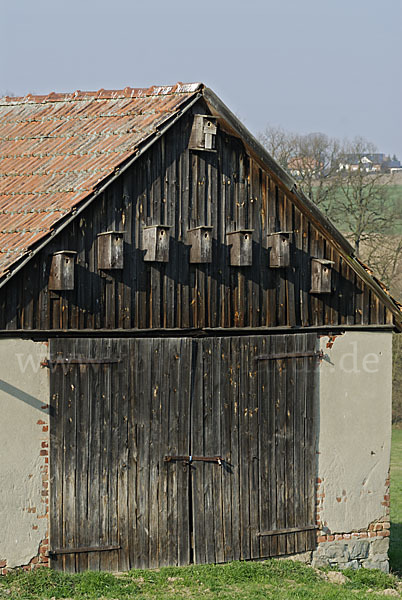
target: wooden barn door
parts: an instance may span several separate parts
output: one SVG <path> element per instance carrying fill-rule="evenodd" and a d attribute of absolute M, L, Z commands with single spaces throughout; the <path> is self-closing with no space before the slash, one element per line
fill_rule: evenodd
<path fill-rule="evenodd" d="M 133 567 L 154 567 L 171 564 L 188 564 L 191 559 L 190 553 L 189 492 L 190 472 L 185 464 L 165 461 L 167 456 L 189 454 L 192 341 L 187 339 L 97 339 L 55 340 L 50 343 L 51 433 L 50 462 L 50 528 L 51 564 L 53 568 L 67 571 L 100 570 L 124 570 Z"/>
<path fill-rule="evenodd" d="M 191 482 L 194 561 L 199 563 L 270 557 L 306 551 L 315 547 L 315 483 L 316 435 L 314 414 L 318 380 L 317 336 L 313 334 L 215 338 L 198 341 L 193 365 L 194 385 L 191 407 L 191 453 L 211 460 L 193 462 Z M 221 459 L 218 465 L 215 459 L 218 455 Z"/>
<path fill-rule="evenodd" d="M 50 528 L 51 566 L 56 569 L 69 571 L 98 570 L 115 570 L 129 567 L 126 548 L 128 542 L 120 535 L 128 526 L 127 496 L 128 488 L 128 459 L 130 433 L 128 429 L 129 399 L 129 379 L 125 376 L 128 357 L 128 343 L 123 340 L 53 339 L 50 343 L 50 466 Z"/>
<path fill-rule="evenodd" d="M 257 358 L 258 403 L 259 423 L 258 431 L 259 493 L 259 530 L 257 534 L 261 556 L 276 556 L 307 551 L 316 547 L 315 507 L 315 492 L 317 435 L 316 418 L 318 391 L 318 371 L 320 358 L 317 336 L 313 334 L 294 334 L 285 336 L 276 336 L 263 340 Z"/>
<path fill-rule="evenodd" d="M 304 551 L 314 546 L 314 504 L 315 448 L 314 403 L 317 386 L 317 337 L 311 333 L 283 336 L 224 337 L 220 338 L 52 340 L 50 346 L 51 400 L 50 499 L 50 531 L 51 561 L 54 568 L 72 571 L 105 569 L 111 570 L 268 557 Z"/>

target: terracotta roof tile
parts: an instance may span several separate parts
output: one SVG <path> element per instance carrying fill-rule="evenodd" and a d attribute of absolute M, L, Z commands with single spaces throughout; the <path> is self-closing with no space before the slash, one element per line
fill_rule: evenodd
<path fill-rule="evenodd" d="M 178 84 L 171 86 L 154 86 L 147 89 L 131 88 L 62 94 L 51 93 L 47 95 L 0 99 L 0 276 L 4 275 L 21 256 L 25 255 L 36 242 L 50 233 L 59 220 L 71 211 L 75 205 L 92 193 L 98 184 L 108 176 L 137 149 L 139 145 L 169 118 L 180 110 L 182 104 L 201 89 L 201 84 Z"/>

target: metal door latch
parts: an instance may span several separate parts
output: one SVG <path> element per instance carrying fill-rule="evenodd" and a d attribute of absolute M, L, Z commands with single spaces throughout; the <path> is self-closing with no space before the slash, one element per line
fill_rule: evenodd
<path fill-rule="evenodd" d="M 167 462 L 180 461 L 190 465 L 194 462 L 198 461 L 205 462 L 214 462 L 221 466 L 223 461 L 222 456 L 199 456 L 186 455 L 182 456 L 165 456 L 163 461 Z"/>

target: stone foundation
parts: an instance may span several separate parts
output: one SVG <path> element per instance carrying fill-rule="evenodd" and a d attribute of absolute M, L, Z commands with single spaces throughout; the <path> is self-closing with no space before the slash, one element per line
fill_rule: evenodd
<path fill-rule="evenodd" d="M 387 573 L 389 572 L 388 552 L 389 544 L 389 537 L 353 538 L 348 539 L 341 539 L 320 543 L 312 555 L 312 566 L 317 567 L 336 567 L 340 569 L 352 568 L 357 569 L 361 567 L 373 569 L 379 569 Z"/>

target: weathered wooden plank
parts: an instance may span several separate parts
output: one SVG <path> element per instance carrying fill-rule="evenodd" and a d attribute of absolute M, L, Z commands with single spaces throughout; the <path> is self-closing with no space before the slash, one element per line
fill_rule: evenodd
<path fill-rule="evenodd" d="M 213 375 L 214 362 L 213 349 L 213 340 L 207 338 L 198 342 L 202 350 L 202 385 L 203 389 L 202 416 L 203 428 L 193 426 L 192 433 L 196 437 L 196 431 L 203 434 L 203 444 L 197 441 L 197 449 L 203 447 L 202 456 L 220 456 L 219 430 L 213 426 L 219 420 L 219 403 L 218 411 L 214 410 L 214 400 L 219 400 L 219 395 L 214 399 Z M 221 525 L 218 524 L 220 530 L 216 531 L 215 511 L 219 514 L 220 508 L 217 504 L 218 490 L 215 486 L 217 473 L 221 468 L 218 463 L 210 462 L 203 462 L 193 470 L 193 477 L 203 477 L 204 513 L 205 541 L 205 559 L 207 563 L 216 563 L 215 544 L 220 533 Z M 195 442 L 193 437 L 193 453 L 197 456 Z M 197 519 L 197 513 L 196 502 L 194 502 L 195 519 Z"/>
<path fill-rule="evenodd" d="M 222 393 L 221 384 L 222 378 L 221 365 L 222 356 L 221 338 L 210 339 L 211 354 L 209 363 L 210 365 L 210 377 L 212 378 L 211 389 L 211 418 L 210 416 L 211 428 L 210 441 L 208 452 L 215 452 L 225 460 L 227 452 L 227 447 L 223 447 L 222 434 L 224 407 L 225 398 Z M 224 461 L 221 465 L 217 464 L 211 464 L 210 469 L 212 473 L 213 504 L 211 508 L 214 534 L 215 554 L 215 562 L 220 563 L 225 562 L 224 516 L 225 510 L 228 510 L 223 501 L 223 485 L 224 473 L 227 466 Z"/>
<path fill-rule="evenodd" d="M 258 379 L 258 432 L 259 436 L 258 441 L 259 494 L 259 531 L 270 529 L 272 521 L 272 508 L 275 514 L 276 489 L 272 488 L 271 481 L 275 477 L 274 461 L 271 461 L 275 451 L 275 441 L 274 436 L 270 430 L 271 419 L 270 418 L 270 411 L 273 404 L 271 396 L 269 371 L 272 367 L 270 362 L 263 362 L 257 361 Z M 261 557 L 267 557 L 271 556 L 271 550 L 270 539 L 263 537 L 260 541 L 260 549 Z M 267 336 L 263 336 L 259 345 L 259 352 L 269 355 L 270 351 L 270 338 Z"/>
<path fill-rule="evenodd" d="M 204 415 L 203 404 L 204 406 L 203 355 L 203 349 L 201 344 L 193 341 L 192 385 L 191 398 L 191 449 L 190 454 L 202 456 L 205 455 L 204 437 L 205 433 Z M 206 537 L 207 533 L 205 520 L 206 510 L 206 501 L 208 506 L 209 502 L 205 494 L 205 476 L 203 463 L 197 463 L 189 468 L 191 472 L 192 496 L 192 523 L 194 546 L 194 562 L 198 564 L 202 564 L 207 562 L 207 542 Z"/>
<path fill-rule="evenodd" d="M 75 387 L 74 367 L 70 367 L 64 374 L 63 391 L 64 413 L 63 426 L 64 424 L 63 467 L 63 511 L 64 515 L 63 524 L 63 539 L 62 548 L 70 548 L 76 546 L 75 538 L 77 529 L 76 522 L 75 502 L 76 490 L 75 484 L 77 452 L 76 437 L 77 417 L 76 413 L 77 401 Z M 64 562 L 64 570 L 68 572 L 76 572 L 75 555 L 67 555 L 63 558 Z M 68 356 L 74 353 L 74 340 L 67 340 L 64 345 L 64 351 Z"/>
<path fill-rule="evenodd" d="M 219 370 L 220 386 L 221 416 L 221 454 L 224 460 L 223 468 L 221 470 L 222 494 L 222 526 L 224 549 L 224 561 L 229 561 L 233 559 L 232 518 L 233 507 L 232 504 L 232 475 L 234 467 L 233 463 L 231 443 L 231 438 L 233 411 L 233 396 L 230 392 L 232 388 L 231 379 L 230 346 L 230 338 L 219 338 L 219 348 L 216 346 L 215 369 Z"/>
<path fill-rule="evenodd" d="M 128 479 L 130 467 L 129 458 L 132 451 L 131 440 L 129 431 L 130 411 L 129 397 L 130 391 L 129 382 L 130 378 L 129 361 L 129 340 L 113 340 L 112 345 L 112 355 L 119 355 L 122 361 L 112 368 L 113 398 L 112 412 L 113 416 L 112 427 L 112 440 L 114 451 L 114 457 L 112 457 L 112 470 L 114 459 L 117 465 L 116 477 L 114 482 L 116 495 L 115 502 L 118 511 L 114 511 L 114 504 L 110 501 L 112 513 L 110 538 L 111 542 L 120 545 L 121 549 L 117 556 L 117 568 L 113 563 L 112 568 L 116 568 L 120 571 L 128 570 L 130 566 L 129 553 L 129 512 L 132 508 L 129 502 L 129 483 Z"/>
<path fill-rule="evenodd" d="M 137 412 L 138 433 L 137 446 L 138 452 L 137 501 L 138 511 L 137 516 L 138 538 L 138 548 L 136 556 L 135 566 L 141 568 L 149 568 L 149 549 L 150 545 L 149 534 L 149 512 L 155 507 L 151 507 L 150 488 L 152 484 L 150 480 L 150 450 L 152 397 L 154 382 L 152 372 L 154 345 L 152 339 L 139 340 L 138 349 L 138 359 L 137 366 L 138 370 L 137 389 L 138 399 Z"/>
<path fill-rule="evenodd" d="M 138 354 L 139 340 L 131 339 L 128 342 L 128 372 L 126 376 L 128 388 L 127 392 L 128 400 L 128 499 L 128 539 L 129 563 L 130 569 L 138 565 L 138 555 L 141 551 L 139 540 L 139 530 L 137 518 L 138 512 L 138 489 L 137 480 L 139 468 L 138 435 L 139 428 L 138 417 L 138 404 L 140 392 L 139 382 L 142 381 L 143 375 L 138 368 Z"/>
<path fill-rule="evenodd" d="M 179 454 L 189 454 L 191 441 L 191 403 L 194 396 L 194 378 L 193 371 L 197 356 L 193 354 L 194 342 L 189 338 L 180 340 L 178 369 L 179 387 L 177 430 L 176 438 L 177 450 Z M 177 537 L 174 541 L 177 545 L 177 564 L 182 565 L 188 564 L 193 557 L 192 541 L 193 525 L 192 521 L 193 515 L 190 505 L 190 500 L 192 492 L 192 474 L 190 468 L 177 465 L 176 470 L 177 489 L 176 493 L 177 503 L 177 523 Z"/>
<path fill-rule="evenodd" d="M 249 482 L 251 463 L 250 447 L 249 416 L 250 407 L 248 372 L 249 374 L 248 354 L 249 338 L 240 338 L 237 346 L 236 367 L 238 373 L 239 395 L 239 447 L 240 501 L 240 513 L 241 517 L 240 526 L 241 559 L 247 559 L 251 558 L 250 521 L 250 505 Z"/>
<path fill-rule="evenodd" d="M 296 368 L 301 359 L 293 358 L 286 361 L 286 396 L 285 400 L 286 404 L 285 423 L 286 430 L 285 445 L 285 501 L 286 505 L 285 522 L 287 528 L 292 528 L 296 526 L 295 517 L 295 497 L 299 492 L 295 485 L 295 473 L 294 454 L 295 448 L 294 421 L 297 408 Z M 292 555 L 295 551 L 294 536 L 288 535 L 286 539 L 286 553 Z M 287 337 L 287 352 L 292 353 L 296 352 L 296 335 Z"/>
<path fill-rule="evenodd" d="M 313 524 L 315 521 L 315 497 L 316 465 L 317 440 L 314 415 L 315 415 L 318 390 L 318 362 L 313 358 L 307 357 L 308 368 L 306 382 L 306 408 L 305 431 L 305 446 L 306 450 L 305 459 L 305 491 L 306 513 L 306 524 Z M 316 335 L 312 334 L 305 334 L 307 349 L 313 350 L 318 348 L 318 340 Z M 313 548 L 315 543 L 315 532 L 307 532 L 306 537 L 307 550 Z"/>
<path fill-rule="evenodd" d="M 305 366 L 306 358 L 302 358 L 294 361 L 294 382 L 290 391 L 293 403 L 293 457 L 291 457 L 293 465 L 293 497 L 294 519 L 293 525 L 296 527 L 301 527 L 305 525 L 304 506 L 305 499 L 304 492 L 304 406 L 305 380 L 306 375 Z M 302 354 L 306 352 L 305 343 L 305 336 L 298 334 L 295 340 L 295 351 Z M 295 537 L 294 553 L 305 551 L 304 545 L 300 535 Z"/>
<path fill-rule="evenodd" d="M 61 365 L 54 370 L 50 379 L 50 450 L 49 473 L 50 495 L 49 513 L 50 521 L 50 537 L 49 542 L 50 548 L 54 548 L 61 547 L 63 542 L 62 534 L 63 518 L 63 476 L 64 434 L 63 430 L 64 416 L 63 372 Z M 58 570 L 63 570 L 63 561 L 59 558 L 55 557 L 51 557 L 51 567 Z M 50 356 L 53 357 L 57 354 L 59 340 L 55 339 L 50 341 Z"/>
<path fill-rule="evenodd" d="M 178 455 L 179 433 L 179 421 L 181 417 L 179 410 L 179 404 L 182 391 L 180 384 L 180 375 L 182 367 L 185 368 L 189 356 L 183 356 L 181 348 L 183 340 L 172 340 L 169 360 L 166 364 L 169 368 L 168 378 L 169 386 L 167 391 L 168 395 L 166 406 L 163 410 L 163 428 L 165 432 L 161 452 L 165 451 L 166 455 Z M 160 505 L 160 511 L 164 511 L 164 529 L 163 534 L 166 539 L 164 548 L 160 547 L 160 552 L 165 555 L 168 565 L 178 565 L 178 506 L 181 493 L 188 498 L 188 477 L 183 488 L 178 490 L 177 477 L 177 471 L 182 466 L 165 462 L 161 464 L 162 480 L 165 481 L 166 490 L 163 494 L 162 501 L 166 506 Z M 181 536 L 189 536 L 188 531 L 181 531 Z M 163 529 L 162 523 L 159 530 Z M 162 547 L 162 539 L 159 543 Z"/>
<path fill-rule="evenodd" d="M 260 338 L 256 337 L 250 337 L 247 344 L 244 349 L 243 375 L 247 382 L 248 412 L 249 452 L 249 512 L 250 534 L 250 558 L 258 558 L 261 556 L 259 540 L 256 535 L 260 528 L 260 490 L 259 463 L 260 459 L 259 452 L 259 408 L 257 382 L 257 372 L 258 366 L 255 357 L 259 354 L 261 342 Z"/>
<path fill-rule="evenodd" d="M 280 359 L 274 363 L 275 379 L 275 394 L 276 392 L 275 405 L 276 437 L 276 447 L 275 460 L 277 485 L 277 502 L 276 506 L 277 516 L 277 528 L 280 529 L 286 528 L 286 503 L 285 484 L 286 462 L 286 396 L 287 392 L 286 377 L 286 370 L 288 366 L 288 361 L 284 359 Z M 275 341 L 275 353 L 286 353 L 286 336 L 279 336 Z M 278 545 L 277 551 L 280 556 L 286 553 L 286 540 L 282 537 L 278 537 Z"/>
<path fill-rule="evenodd" d="M 161 405 L 165 400 L 165 395 L 162 386 L 162 377 L 163 363 L 167 356 L 165 352 L 167 344 L 170 340 L 158 339 L 153 339 L 151 365 L 152 380 L 149 398 L 149 410 L 148 414 L 149 422 L 149 452 L 148 457 L 149 479 L 148 504 L 148 529 L 147 533 L 149 542 L 148 553 L 148 564 L 150 568 L 158 567 L 158 539 L 159 535 L 158 526 L 158 514 L 159 510 L 158 501 L 160 490 L 159 468 L 161 463 L 162 457 L 159 447 L 160 436 L 161 432 L 160 425 L 160 409 Z M 144 420 L 146 417 L 144 413 Z"/>
<path fill-rule="evenodd" d="M 229 397 L 231 401 L 231 411 L 232 415 L 231 422 L 231 444 L 232 482 L 231 491 L 232 495 L 231 499 L 232 519 L 232 536 L 233 560 L 239 560 L 241 556 L 241 525 L 240 486 L 240 468 L 241 458 L 239 445 L 240 429 L 239 380 L 239 339 L 232 336 L 229 340 L 230 346 L 229 363 L 230 367 L 229 390 Z"/>
<path fill-rule="evenodd" d="M 113 474 L 117 466 L 112 467 L 110 454 L 111 448 L 111 388 L 110 365 L 105 364 L 98 366 L 101 389 L 100 397 L 98 401 L 100 404 L 100 420 L 98 425 L 100 434 L 100 473 L 99 484 L 100 506 L 100 515 L 99 546 L 106 546 L 110 545 L 110 508 L 109 499 L 110 489 L 109 484 L 112 477 L 110 472 L 113 467 Z M 103 339 L 98 350 L 99 354 L 106 357 L 110 357 L 111 343 L 111 339 Z M 100 553 L 100 570 L 110 570 L 110 553 Z"/>
<path fill-rule="evenodd" d="M 83 364 L 74 366 L 71 370 L 76 373 L 75 381 L 77 402 L 77 406 L 76 410 L 77 414 L 77 442 L 78 442 L 76 463 L 77 467 L 76 476 L 76 502 L 75 511 L 77 516 L 76 521 L 75 543 L 80 546 L 89 546 L 91 542 L 89 538 L 88 522 L 91 517 L 91 513 L 89 505 L 88 491 L 91 484 L 89 480 L 89 443 L 88 420 L 90 412 L 90 400 L 88 394 L 88 365 Z M 89 356 L 90 340 L 77 340 L 75 350 L 75 355 Z M 88 570 L 88 555 L 84 553 L 77 555 L 76 560 L 77 571 L 81 572 Z"/>

